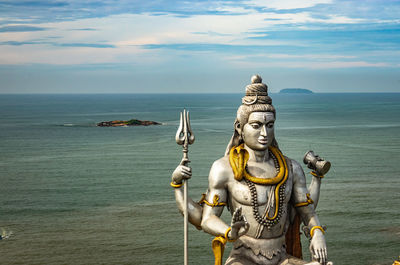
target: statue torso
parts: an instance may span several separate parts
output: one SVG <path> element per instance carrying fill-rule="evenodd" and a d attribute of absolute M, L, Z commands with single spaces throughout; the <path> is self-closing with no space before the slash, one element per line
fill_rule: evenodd
<path fill-rule="evenodd" d="M 288 206 L 291 197 L 293 182 L 293 175 L 291 171 L 289 159 L 287 159 L 288 169 L 289 174 L 286 183 L 284 192 L 285 196 L 281 205 L 282 209 L 282 213 L 278 222 L 269 229 L 265 226 L 261 225 L 256 219 L 253 212 L 252 199 L 252 195 L 249 187 L 244 179 L 240 181 L 235 180 L 233 176 L 229 176 L 227 185 L 228 195 L 228 203 L 231 210 L 242 206 L 242 213 L 245 215 L 250 227 L 247 235 L 254 238 L 261 238 L 266 239 L 279 237 L 285 234 L 289 223 Z M 263 216 L 265 212 L 270 197 L 275 198 L 274 194 L 276 185 L 266 185 L 254 184 L 257 194 L 258 210 L 260 215 Z M 275 176 L 276 172 L 274 167 L 267 163 L 248 163 L 248 172 L 254 176 L 265 178 L 271 178 Z M 275 210 L 275 203 L 270 208 L 268 216 L 273 217 Z M 272 191 L 272 196 L 269 195 Z"/>

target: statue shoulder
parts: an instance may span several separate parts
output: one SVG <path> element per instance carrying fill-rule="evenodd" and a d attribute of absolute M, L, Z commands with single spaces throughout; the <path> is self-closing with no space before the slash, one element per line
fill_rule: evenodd
<path fill-rule="evenodd" d="M 222 188 L 226 185 L 229 180 L 233 175 L 233 173 L 231 167 L 229 163 L 229 156 L 225 156 L 215 161 L 214 162 L 210 170 L 209 179 L 209 183 L 210 187 L 218 188 Z"/>
<path fill-rule="evenodd" d="M 292 173 L 293 179 L 295 181 L 305 182 L 305 177 L 303 169 L 300 163 L 295 160 L 285 156 L 286 161 L 289 167 L 289 169 Z"/>

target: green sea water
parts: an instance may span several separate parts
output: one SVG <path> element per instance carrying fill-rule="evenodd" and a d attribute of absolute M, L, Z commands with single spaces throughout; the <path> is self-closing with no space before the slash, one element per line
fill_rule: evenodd
<path fill-rule="evenodd" d="M 221 157 L 232 134 L 234 117 L 241 100 L 240 94 L 157 95 L 0 95 L 0 228 L 12 233 L 8 239 L 0 240 L 0 264 L 183 264 L 183 220 L 176 207 L 172 189 L 169 185 L 171 173 L 180 161 L 183 151 L 174 141 L 180 111 L 185 107 L 190 111 L 192 126 L 196 139 L 189 152 L 194 175 L 190 181 L 189 195 L 196 200 L 207 188 L 207 176 L 213 161 Z M 272 94 L 273 103 L 277 110 L 276 138 L 284 154 L 301 162 L 305 152 L 311 150 L 332 162 L 332 169 L 323 180 L 317 212 L 322 223 L 329 228 L 326 233 L 329 259 L 337 265 L 390 265 L 400 254 L 400 94 L 312 94 L 306 95 Z M 189 264 L 213 264 L 210 236 L 190 226 Z M 94 126 L 98 122 L 118 119 L 127 120 L 132 118 L 160 121 L 162 126 L 108 128 Z M 308 257 L 308 243 L 304 240 L 303 253 Z M 229 215 L 225 210 L 223 218 L 229 222 Z M 229 246 L 225 253 L 225 259 L 229 252 Z"/>

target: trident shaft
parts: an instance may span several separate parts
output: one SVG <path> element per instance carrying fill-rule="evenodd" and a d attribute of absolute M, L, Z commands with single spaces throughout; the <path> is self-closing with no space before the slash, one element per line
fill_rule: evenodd
<path fill-rule="evenodd" d="M 188 156 L 188 146 L 194 142 L 195 138 L 190 125 L 189 112 L 184 109 L 180 114 L 180 124 L 176 134 L 176 140 L 177 144 L 183 146 L 183 157 L 180 165 L 186 165 L 190 162 Z M 184 179 L 184 265 L 188 265 L 188 181 Z"/>

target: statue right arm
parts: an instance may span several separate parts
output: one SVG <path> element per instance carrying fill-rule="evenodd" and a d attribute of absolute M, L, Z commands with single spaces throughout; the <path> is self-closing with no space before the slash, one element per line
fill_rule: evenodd
<path fill-rule="evenodd" d="M 213 202 L 214 198 L 218 198 L 218 203 L 227 203 L 228 196 L 227 185 L 229 175 L 223 162 L 223 157 L 222 159 L 215 161 L 211 168 L 209 175 L 209 186 L 208 191 L 206 195 L 206 200 L 209 202 Z M 201 225 L 202 229 L 206 232 L 213 235 L 218 236 L 224 236 L 225 233 L 230 226 L 220 219 L 224 206 L 221 205 L 217 206 L 210 206 L 205 204 L 203 208 L 203 213 Z"/>
<path fill-rule="evenodd" d="M 188 221 L 199 229 L 200 229 L 201 225 L 202 211 L 202 206 L 195 202 L 188 196 Z M 172 175 L 172 184 L 181 184 L 183 180 L 186 180 L 190 178 L 192 174 L 192 171 L 190 167 L 184 165 L 185 161 L 183 160 L 180 165 L 176 168 Z M 184 195 L 183 186 L 174 188 L 175 198 L 177 206 L 181 214 L 183 215 L 184 209 Z"/>
<path fill-rule="evenodd" d="M 188 221 L 199 229 L 201 228 L 202 208 L 198 203 L 193 201 L 189 196 L 188 199 Z M 179 211 L 183 216 L 184 208 L 184 196 L 183 187 L 179 188 L 175 188 L 175 195 L 176 203 Z"/>

